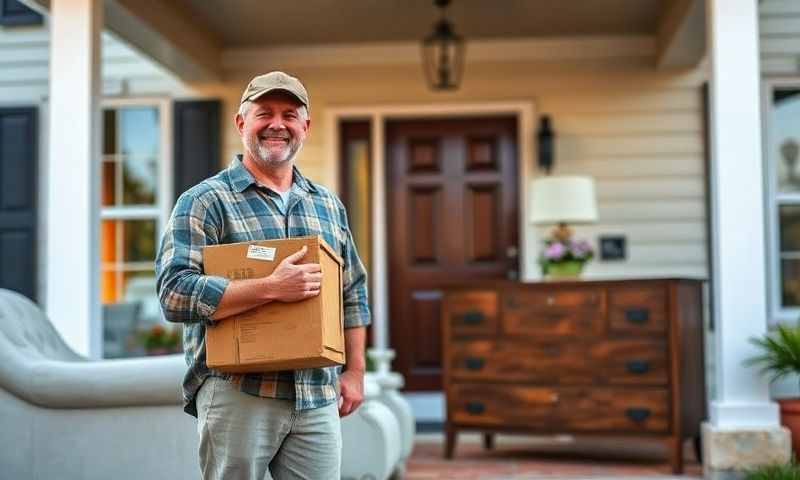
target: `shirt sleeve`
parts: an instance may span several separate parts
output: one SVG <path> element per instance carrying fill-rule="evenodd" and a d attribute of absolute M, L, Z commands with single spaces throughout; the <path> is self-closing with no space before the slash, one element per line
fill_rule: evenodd
<path fill-rule="evenodd" d="M 344 239 L 342 249 L 344 263 L 343 274 L 343 295 L 344 317 L 344 328 L 350 328 L 364 326 L 371 324 L 371 318 L 368 300 L 367 277 L 366 269 L 360 259 L 348 224 L 346 211 L 342 203 L 337 199 L 340 225 L 343 230 L 342 235 Z"/>
<path fill-rule="evenodd" d="M 228 278 L 203 274 L 202 259 L 202 247 L 220 243 L 221 220 L 218 214 L 199 198 L 192 194 L 190 190 L 182 195 L 178 200 L 165 230 L 156 260 L 156 273 L 157 289 L 163 314 L 169 322 L 193 323 L 204 322 L 208 324 L 216 323 L 210 318 L 216 311 L 223 294 L 229 282 Z"/>

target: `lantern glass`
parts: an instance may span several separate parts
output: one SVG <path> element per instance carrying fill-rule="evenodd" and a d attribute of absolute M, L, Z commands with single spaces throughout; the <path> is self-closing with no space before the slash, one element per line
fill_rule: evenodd
<path fill-rule="evenodd" d="M 423 57 L 423 65 L 426 79 L 430 87 L 435 90 L 457 89 L 460 84 L 462 75 L 465 50 L 465 46 L 462 38 L 454 34 L 449 23 L 443 20 L 436 27 L 435 31 L 423 41 L 422 49 Z"/>

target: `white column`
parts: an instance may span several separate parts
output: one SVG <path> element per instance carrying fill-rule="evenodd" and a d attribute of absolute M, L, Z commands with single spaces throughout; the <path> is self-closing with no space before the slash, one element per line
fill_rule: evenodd
<path fill-rule="evenodd" d="M 100 34 L 102 26 L 103 0 L 50 0 L 50 69 L 49 144 L 47 256 L 46 310 L 53 324 L 69 345 L 78 352 L 95 358 L 101 355 L 101 339 L 99 293 L 99 214 L 100 112 L 99 108 L 100 82 Z"/>
<path fill-rule="evenodd" d="M 375 114 L 371 119 L 372 196 L 373 200 L 372 215 L 372 260 L 373 294 L 374 298 L 372 302 L 373 332 L 373 344 L 375 349 L 381 351 L 389 348 L 389 334 L 388 317 L 389 301 L 388 284 L 389 274 L 388 269 L 386 228 L 387 224 L 385 194 L 386 192 L 383 149 L 385 144 L 384 119 L 383 115 Z"/>
<path fill-rule="evenodd" d="M 716 428 L 771 427 L 779 425 L 778 406 L 770 401 L 768 382 L 756 369 L 743 366 L 742 362 L 756 352 L 747 338 L 763 335 L 767 330 L 766 307 L 763 175 L 760 110 L 760 89 L 757 0 L 707 0 L 709 28 L 711 71 L 711 140 L 712 144 L 711 189 L 713 220 L 714 290 L 716 319 L 716 369 L 717 397 L 711 404 L 711 425 Z"/>

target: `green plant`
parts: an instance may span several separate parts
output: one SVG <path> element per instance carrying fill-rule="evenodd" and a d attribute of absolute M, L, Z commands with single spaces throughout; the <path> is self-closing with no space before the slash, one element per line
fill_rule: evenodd
<path fill-rule="evenodd" d="M 544 274 L 548 274 L 549 266 L 571 262 L 576 262 L 582 265 L 590 261 L 594 257 L 594 252 L 588 241 L 570 239 L 563 241 L 556 239 L 549 239 L 544 241 L 544 247 L 540 255 L 538 260 Z"/>
<path fill-rule="evenodd" d="M 775 331 L 758 338 L 751 338 L 750 342 L 761 350 L 760 354 L 746 360 L 745 365 L 761 367 L 761 372 L 771 376 L 770 382 L 774 382 L 789 375 L 800 373 L 800 324 L 793 326 L 781 323 Z"/>
<path fill-rule="evenodd" d="M 138 337 L 141 344 L 147 352 L 155 351 L 178 352 L 181 339 L 181 333 L 179 328 L 168 329 L 161 325 L 155 325 L 150 328 L 139 332 Z"/>
<path fill-rule="evenodd" d="M 745 472 L 745 480 L 800 480 L 800 467 L 794 459 L 790 462 L 785 464 L 771 465 L 767 465 L 755 468 Z"/>

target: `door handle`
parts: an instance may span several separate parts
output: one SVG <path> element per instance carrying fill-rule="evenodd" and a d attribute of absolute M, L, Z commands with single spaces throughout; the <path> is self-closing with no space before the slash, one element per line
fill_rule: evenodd
<path fill-rule="evenodd" d="M 650 369 L 650 363 L 646 361 L 640 360 L 633 360 L 626 363 L 626 368 L 630 373 L 641 374 L 647 373 Z"/>
<path fill-rule="evenodd" d="M 643 324 L 648 322 L 649 318 L 649 309 L 645 308 L 626 308 L 625 311 L 625 317 L 628 322 L 636 324 Z"/>

